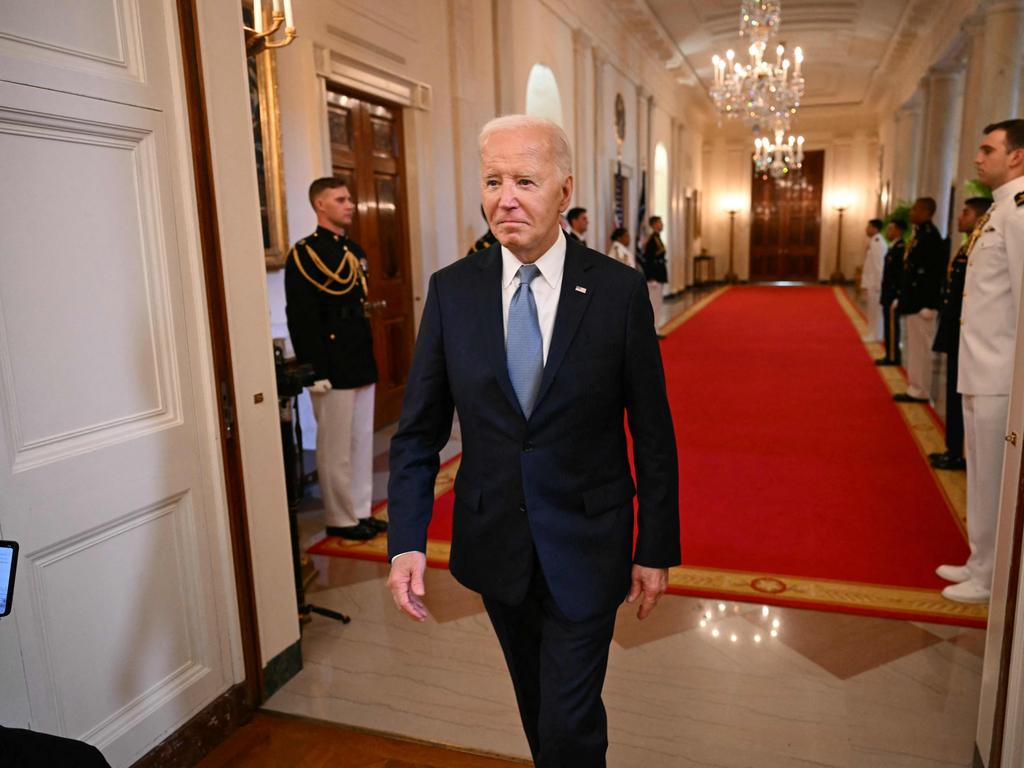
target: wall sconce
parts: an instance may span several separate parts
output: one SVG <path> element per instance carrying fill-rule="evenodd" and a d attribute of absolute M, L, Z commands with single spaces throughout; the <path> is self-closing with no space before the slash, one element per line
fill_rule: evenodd
<path fill-rule="evenodd" d="M 272 0 L 272 8 L 270 25 L 264 28 L 263 0 L 253 0 L 253 10 L 254 28 L 244 27 L 247 56 L 253 56 L 267 49 L 286 47 L 297 37 L 294 23 L 291 0 Z M 284 37 L 277 40 L 271 39 L 284 25 Z"/>

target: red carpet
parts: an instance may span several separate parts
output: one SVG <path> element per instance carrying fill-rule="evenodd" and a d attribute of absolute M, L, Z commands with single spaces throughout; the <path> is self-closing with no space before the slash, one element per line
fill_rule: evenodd
<path fill-rule="evenodd" d="M 968 553 L 965 537 L 895 402 L 831 287 L 746 287 L 730 289 L 687 320 L 662 343 L 668 387 L 679 447 L 683 568 L 673 572 L 673 592 L 975 625 L 984 624 L 984 615 L 942 600 L 936 593 L 945 584 L 933 574 L 938 563 L 964 563 Z M 434 541 L 450 542 L 452 492 L 442 487 L 429 537 Z M 326 539 L 311 552 L 376 558 L 376 548 L 335 547 Z M 447 547 L 431 561 L 443 565 Z"/>

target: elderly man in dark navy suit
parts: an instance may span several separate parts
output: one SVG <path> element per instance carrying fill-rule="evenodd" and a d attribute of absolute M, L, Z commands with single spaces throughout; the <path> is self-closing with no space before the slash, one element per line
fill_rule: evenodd
<path fill-rule="evenodd" d="M 423 579 L 426 541 L 441 450 L 449 438 L 454 410 L 459 414 L 464 452 L 456 482 L 450 569 L 459 581 L 482 595 L 512 677 L 523 725 L 537 766 L 605 766 L 607 723 L 601 695 L 618 604 L 639 601 L 638 618 L 646 618 L 667 586 L 667 569 L 680 562 L 677 456 L 661 358 L 646 285 L 641 274 L 564 236 L 558 218 L 572 197 L 571 152 L 563 130 L 548 120 L 510 115 L 487 123 L 480 136 L 482 197 L 488 221 L 499 242 L 432 275 L 400 422 L 390 448 L 389 517 L 390 590 L 398 607 L 417 620 L 426 619 Z M 628 453 L 624 420 L 632 437 L 635 481 Z"/>

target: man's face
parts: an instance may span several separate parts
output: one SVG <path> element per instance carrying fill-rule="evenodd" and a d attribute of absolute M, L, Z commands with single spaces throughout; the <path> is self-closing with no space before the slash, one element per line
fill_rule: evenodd
<path fill-rule="evenodd" d="M 654 222 L 652 226 L 652 230 L 657 233 L 659 233 L 663 230 L 664 226 L 663 220 L 659 219 Z"/>
<path fill-rule="evenodd" d="M 999 129 L 985 135 L 975 158 L 975 164 L 979 180 L 993 189 L 1000 187 L 1008 181 L 1024 173 L 1024 149 L 1008 150 L 1006 143 L 1006 131 Z"/>
<path fill-rule="evenodd" d="M 546 132 L 538 127 L 494 132 L 488 137 L 481 151 L 481 180 L 483 205 L 488 222 L 497 239 L 524 263 L 530 263 L 543 255 L 559 235 L 559 217 L 571 198 L 573 183 L 571 175 L 563 180 L 554 160 Z"/>
<path fill-rule="evenodd" d="M 880 231 L 872 225 L 868 224 L 865 229 L 866 235 L 870 238 L 877 234 Z"/>
<path fill-rule="evenodd" d="M 578 234 L 582 235 L 586 233 L 589 226 L 589 222 L 587 213 L 582 213 L 575 218 L 571 225 L 573 230 Z"/>
<path fill-rule="evenodd" d="M 894 223 L 889 223 L 886 228 L 885 232 L 885 236 L 888 241 L 892 243 L 899 239 L 902 234 L 898 227 Z"/>
<path fill-rule="evenodd" d="M 925 223 L 931 219 L 931 214 L 925 205 L 920 201 L 915 201 L 911 207 L 908 214 L 908 218 L 911 224 L 917 225 Z"/>
<path fill-rule="evenodd" d="M 972 233 L 979 217 L 974 208 L 965 205 L 960 212 L 957 223 L 959 233 Z"/>
<path fill-rule="evenodd" d="M 629 246 L 631 241 L 629 232 L 625 232 L 619 239 L 619 242 L 624 246 Z"/>
<path fill-rule="evenodd" d="M 344 229 L 351 225 L 355 209 L 355 204 L 347 187 L 341 186 L 323 191 L 320 196 L 316 198 L 314 205 L 319 218 L 321 216 L 337 228 Z"/>

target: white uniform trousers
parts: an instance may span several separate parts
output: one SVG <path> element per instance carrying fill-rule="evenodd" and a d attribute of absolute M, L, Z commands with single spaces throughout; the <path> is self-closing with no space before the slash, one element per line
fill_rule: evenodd
<path fill-rule="evenodd" d="M 880 303 L 880 288 L 865 288 L 866 302 L 866 326 L 867 328 L 864 340 L 870 342 L 881 341 L 884 339 L 883 316 L 883 309 Z"/>
<path fill-rule="evenodd" d="M 905 352 L 905 364 L 908 380 L 907 394 L 916 398 L 930 399 L 931 395 L 933 354 L 932 349 L 936 332 L 937 314 L 935 310 L 926 309 L 914 314 L 905 316 L 907 330 Z"/>
<path fill-rule="evenodd" d="M 660 327 L 662 320 L 663 296 L 663 284 L 655 281 L 649 281 L 647 283 L 654 316 L 654 325 L 656 330 Z"/>
<path fill-rule="evenodd" d="M 963 394 L 967 473 L 967 526 L 971 553 L 967 565 L 973 582 L 989 591 L 992 585 L 996 532 L 1000 502 L 1004 453 L 1009 399 L 1009 395 L 971 395 Z"/>
<path fill-rule="evenodd" d="M 353 389 L 334 389 L 321 393 L 309 392 L 317 425 L 317 467 L 320 488 L 326 515 L 326 525 L 340 527 L 355 526 L 359 519 L 370 516 L 372 493 L 373 427 L 375 384 Z"/>

